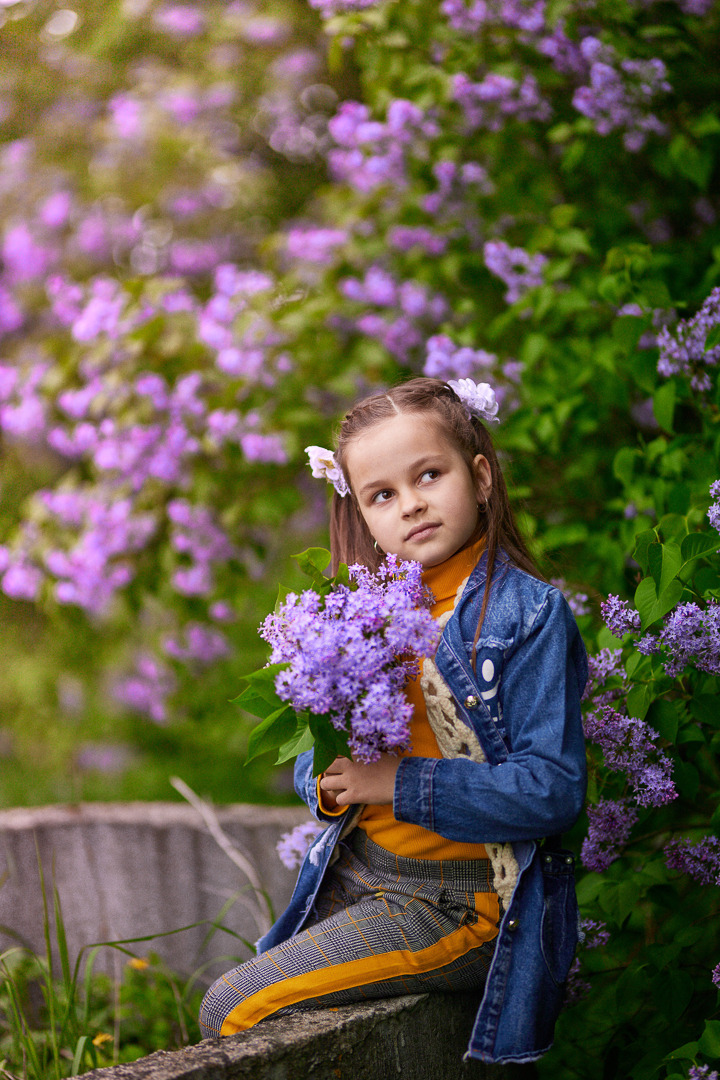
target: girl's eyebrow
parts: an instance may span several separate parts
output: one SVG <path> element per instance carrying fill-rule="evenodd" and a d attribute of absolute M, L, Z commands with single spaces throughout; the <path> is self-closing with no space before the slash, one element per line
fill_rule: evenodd
<path fill-rule="evenodd" d="M 411 474 L 424 467 L 426 468 L 431 464 L 437 464 L 442 458 L 442 453 L 438 452 L 430 455 L 425 455 L 413 462 L 408 466 L 407 471 Z M 381 479 L 377 480 L 373 479 L 362 486 L 358 491 L 358 495 L 361 495 L 372 490 L 380 490 L 392 487 L 392 483 Z"/>

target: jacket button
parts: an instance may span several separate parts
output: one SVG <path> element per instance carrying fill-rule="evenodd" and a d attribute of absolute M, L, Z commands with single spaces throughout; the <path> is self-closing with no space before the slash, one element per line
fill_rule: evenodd
<path fill-rule="evenodd" d="M 465 698 L 464 705 L 468 710 L 473 709 L 477 707 L 479 703 L 479 699 L 477 695 L 470 695 Z"/>
<path fill-rule="evenodd" d="M 519 926 L 519 919 L 515 918 L 508 921 L 507 925 L 507 929 L 512 932 L 516 931 Z"/>

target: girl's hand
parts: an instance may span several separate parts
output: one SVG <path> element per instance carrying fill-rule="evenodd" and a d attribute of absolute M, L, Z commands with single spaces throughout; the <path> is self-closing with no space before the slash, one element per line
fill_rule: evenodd
<path fill-rule="evenodd" d="M 381 804 L 393 804 L 395 777 L 401 758 L 390 754 L 382 754 L 379 761 L 369 764 L 353 761 L 345 757 L 338 757 L 322 775 L 319 785 L 323 793 L 323 801 L 328 809 L 358 803 Z"/>

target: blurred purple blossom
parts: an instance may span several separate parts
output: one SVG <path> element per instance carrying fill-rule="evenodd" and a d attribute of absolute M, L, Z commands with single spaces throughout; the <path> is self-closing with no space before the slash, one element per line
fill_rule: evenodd
<path fill-rule="evenodd" d="M 308 227 L 304 228 L 296 227 L 289 230 L 285 236 L 285 249 L 290 259 L 324 265 L 331 265 L 334 261 L 336 249 L 346 243 L 350 234 L 344 229 L 314 228 Z"/>
<path fill-rule="evenodd" d="M 335 179 L 346 182 L 361 193 L 368 193 L 383 185 L 405 186 L 407 182 L 407 165 L 408 155 L 416 144 L 422 146 L 439 132 L 435 121 L 410 101 L 395 98 L 388 107 L 385 122 L 372 119 L 367 106 L 353 101 L 344 101 L 335 116 L 328 122 L 328 129 L 338 148 L 328 151 L 328 161 Z"/>
<path fill-rule="evenodd" d="M 520 81 L 512 77 L 491 72 L 480 82 L 473 82 L 464 72 L 453 76 L 453 95 L 463 111 L 466 125 L 469 132 L 482 128 L 492 131 L 500 131 L 511 117 L 522 123 L 533 121 L 546 121 L 552 116 L 552 110 L 548 102 L 542 98 L 538 84 L 534 76 L 528 73 Z"/>
<path fill-rule="evenodd" d="M 264 435 L 257 433 L 248 432 L 240 436 L 240 444 L 246 459 L 250 462 L 258 462 L 285 465 L 289 459 L 281 437 L 273 434 Z"/>
<path fill-rule="evenodd" d="M 142 651 L 136 656 L 134 670 L 130 675 L 116 678 L 110 690 L 116 700 L 133 710 L 147 716 L 156 723 L 163 724 L 169 720 L 168 709 L 168 699 L 175 690 L 177 685 L 175 675 L 168 666 L 147 651 Z"/>
<path fill-rule="evenodd" d="M 324 826 L 316 822 L 304 822 L 294 828 L 288 833 L 282 835 L 276 846 L 277 853 L 282 863 L 287 869 L 292 870 L 301 865 L 313 841 L 323 830 Z"/>
<path fill-rule="evenodd" d="M 166 654 L 174 659 L 195 667 L 206 667 L 229 655 L 231 650 L 227 638 L 220 631 L 197 622 L 190 622 L 183 628 L 182 635 L 168 636 L 163 639 L 163 647 Z"/>
<path fill-rule="evenodd" d="M 425 375 L 442 379 L 475 377 L 493 367 L 497 364 L 497 356 L 481 349 L 477 350 L 467 347 L 457 346 L 447 335 L 435 335 L 427 340 L 427 354 L 423 370 Z"/>
<path fill-rule="evenodd" d="M 676 374 L 689 376 L 691 388 L 698 391 L 709 391 L 712 384 L 708 368 L 715 368 L 720 360 L 720 344 L 705 350 L 705 343 L 708 333 L 720 323 L 720 285 L 712 290 L 697 313 L 687 320 L 680 320 L 672 331 L 666 327 L 662 327 L 658 336 L 660 355 L 658 363 L 658 373 L 666 377 Z"/>
<path fill-rule="evenodd" d="M 554 578 L 549 582 L 560 590 L 565 597 L 569 606 L 576 618 L 589 614 L 591 611 L 588 594 L 567 583 L 563 578 Z"/>
<path fill-rule="evenodd" d="M 349 12 L 366 10 L 378 4 L 379 0 L 309 0 L 310 6 L 319 11 L 322 17 L 328 19 L 335 15 Z"/>
<path fill-rule="evenodd" d="M 182 4 L 167 4 L 153 12 L 153 21 L 159 29 L 171 36 L 179 38 L 186 38 L 198 36 L 204 31 L 206 23 L 205 14 L 194 5 Z"/>
<path fill-rule="evenodd" d="M 501 239 L 486 242 L 483 251 L 485 264 L 490 271 L 501 279 L 507 287 L 505 298 L 506 303 L 512 304 L 519 300 L 529 290 L 543 284 L 543 270 L 548 261 L 542 253 L 531 254 L 519 247 L 512 247 Z"/>
<path fill-rule="evenodd" d="M 668 128 L 649 110 L 654 97 L 671 92 L 664 63 L 658 59 L 643 60 L 619 59 L 613 47 L 589 35 L 579 45 L 583 56 L 589 66 L 589 84 L 578 88 L 573 95 L 573 104 L 576 109 L 593 121 L 595 130 L 599 135 L 605 136 L 616 130 L 622 131 L 624 144 L 627 150 L 636 152 L 643 148 L 649 133 L 665 134 Z"/>
<path fill-rule="evenodd" d="M 463 0 L 443 0 L 441 10 L 454 30 L 467 35 L 476 35 L 485 25 L 510 26 L 533 33 L 537 33 L 545 29 L 545 20 L 546 4 L 545 0 L 470 0 L 469 4 Z"/>
<path fill-rule="evenodd" d="M 712 483 L 710 487 L 710 497 L 718 501 L 711 504 L 708 510 L 707 515 L 711 525 L 715 529 L 720 533 L 720 479 Z"/>
<path fill-rule="evenodd" d="M 694 843 L 688 839 L 673 839 L 665 847 L 666 862 L 669 868 L 689 875 L 704 886 L 720 885 L 720 838 L 709 834 Z"/>
<path fill-rule="evenodd" d="M 603 872 L 621 853 L 638 818 L 638 811 L 622 799 L 617 801 L 602 800 L 595 805 L 588 806 L 587 811 L 589 822 L 588 834 L 581 846 L 581 859 L 585 868 L 591 871 Z"/>

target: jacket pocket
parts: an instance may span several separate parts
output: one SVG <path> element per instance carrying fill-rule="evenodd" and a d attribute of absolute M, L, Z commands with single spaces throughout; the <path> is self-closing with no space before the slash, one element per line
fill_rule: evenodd
<path fill-rule="evenodd" d="M 569 969 L 573 961 L 578 938 L 578 910 L 573 872 L 574 859 L 568 851 L 541 854 L 544 889 L 544 903 L 541 927 L 541 948 L 546 967 L 554 983 L 560 987 L 566 981 Z"/>

